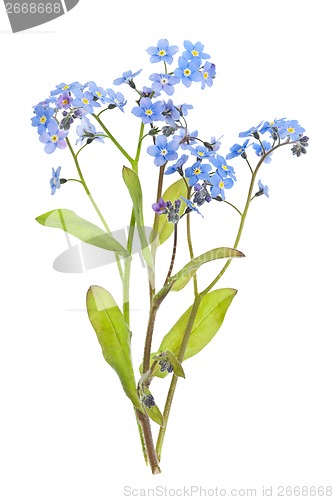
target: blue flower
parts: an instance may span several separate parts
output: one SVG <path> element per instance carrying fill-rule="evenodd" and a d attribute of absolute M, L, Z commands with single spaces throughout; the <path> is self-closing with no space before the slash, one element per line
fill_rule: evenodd
<path fill-rule="evenodd" d="M 247 147 L 249 140 L 248 138 L 244 143 L 243 145 L 235 144 L 230 148 L 230 150 L 231 152 L 227 154 L 226 159 L 230 159 L 245 154 L 245 150 Z"/>
<path fill-rule="evenodd" d="M 270 122 L 266 120 L 262 127 L 259 131 L 259 133 L 263 134 L 267 132 L 268 131 L 270 131 L 274 128 L 272 127 L 278 128 L 282 122 L 283 123 L 285 120 L 285 118 L 281 118 L 283 119 L 273 119 L 275 120 Z"/>
<path fill-rule="evenodd" d="M 171 64 L 173 60 L 173 56 L 178 52 L 179 48 L 176 46 L 169 46 L 169 43 L 167 39 L 160 39 L 158 42 L 156 47 L 152 46 L 145 51 L 150 55 L 150 63 L 156 63 L 162 61 L 168 64 Z"/>
<path fill-rule="evenodd" d="M 75 90 L 74 93 L 75 94 L 75 98 L 73 101 L 73 106 L 77 107 L 78 108 L 82 108 L 86 111 L 92 115 L 94 111 L 93 107 L 100 107 L 100 104 L 94 100 L 94 95 L 92 92 L 88 91 L 83 92 L 80 90 Z"/>
<path fill-rule="evenodd" d="M 174 89 L 173 85 L 179 83 L 179 79 L 174 76 L 173 76 L 166 74 L 162 74 L 154 73 L 149 77 L 152 82 L 153 80 L 152 89 L 155 93 L 159 93 L 163 90 L 167 95 L 171 95 L 174 93 Z"/>
<path fill-rule="evenodd" d="M 289 136 L 291 141 L 295 141 L 299 139 L 299 136 L 303 134 L 306 130 L 304 128 L 300 126 L 297 120 L 290 120 L 288 121 L 279 123 L 278 132 L 281 138 L 281 139 L 285 139 L 288 135 Z"/>
<path fill-rule="evenodd" d="M 52 167 L 52 178 L 50 179 L 51 195 L 54 195 L 56 191 L 56 189 L 59 189 L 60 187 L 60 173 L 61 167 L 59 166 L 56 171 Z"/>
<path fill-rule="evenodd" d="M 177 159 L 177 155 L 176 151 L 179 146 L 179 141 L 174 139 L 168 143 L 167 138 L 163 135 L 159 135 L 156 139 L 156 144 L 148 147 L 147 151 L 151 156 L 155 157 L 154 164 L 159 167 L 168 161 Z"/>
<path fill-rule="evenodd" d="M 190 167 L 188 167 L 185 171 L 185 175 L 189 180 L 189 186 L 193 186 L 198 183 L 199 180 L 209 180 L 210 178 L 211 165 L 207 164 L 202 164 L 202 162 L 201 161 L 197 161 Z"/>
<path fill-rule="evenodd" d="M 187 150 L 189 145 L 195 145 L 196 143 L 196 139 L 198 136 L 198 131 L 196 130 L 186 135 L 186 129 L 182 128 L 178 136 L 180 143 L 182 149 Z"/>
<path fill-rule="evenodd" d="M 193 106 L 189 104 L 184 103 L 184 104 L 176 106 L 182 116 L 187 116 L 188 114 L 188 110 L 194 109 L 193 108 Z"/>
<path fill-rule="evenodd" d="M 151 99 L 147 97 L 140 99 L 139 107 L 138 105 L 132 109 L 132 113 L 136 116 L 141 118 L 144 124 L 148 123 L 152 123 L 154 121 L 164 121 L 164 117 L 162 113 L 164 110 L 165 106 L 163 102 L 159 101 L 152 103 Z"/>
<path fill-rule="evenodd" d="M 183 176 L 183 166 L 187 161 L 189 157 L 188 156 L 188 155 L 183 154 L 178 160 L 176 163 L 168 167 L 166 171 L 165 170 L 165 175 L 169 175 L 177 171 Z"/>
<path fill-rule="evenodd" d="M 225 201 L 225 189 L 229 189 L 233 187 L 234 183 L 233 179 L 229 177 L 222 178 L 217 172 L 211 177 L 210 181 L 212 185 L 211 192 L 212 197 L 216 197 L 220 195 L 223 201 L 224 199 Z"/>
<path fill-rule="evenodd" d="M 261 126 L 263 122 L 262 120 L 256 127 L 252 127 L 246 131 L 245 132 L 241 132 L 239 133 L 239 137 L 254 137 L 256 134 L 258 137 L 258 131 Z"/>
<path fill-rule="evenodd" d="M 134 73 L 133 74 L 131 70 L 127 71 L 122 74 L 122 77 L 115 79 L 113 82 L 114 85 L 119 85 L 125 83 L 126 83 L 130 84 L 135 76 L 139 75 L 142 70 L 141 69 Z"/>
<path fill-rule="evenodd" d="M 263 150 L 260 144 L 255 144 L 254 142 L 253 147 L 254 151 L 255 150 L 257 156 L 261 157 L 262 155 L 263 157 Z M 262 143 L 265 150 L 267 152 L 271 149 L 272 145 L 270 142 L 264 140 Z M 264 163 L 266 163 L 268 164 L 272 161 L 271 154 L 265 158 Z"/>
<path fill-rule="evenodd" d="M 169 99 L 167 103 L 165 101 L 164 104 L 165 108 L 163 112 L 163 115 L 165 118 L 166 123 L 171 127 L 175 129 L 179 128 L 176 122 L 179 122 L 180 118 L 180 112 L 178 108 L 176 107 L 171 99 Z"/>
<path fill-rule="evenodd" d="M 39 138 L 41 142 L 45 144 L 44 150 L 47 154 L 51 154 L 55 151 L 57 147 L 63 149 L 67 146 L 65 139 L 68 133 L 62 130 L 59 130 L 57 123 L 53 120 L 48 123 L 47 131 L 41 134 Z"/>
<path fill-rule="evenodd" d="M 184 46 L 186 50 L 182 54 L 182 56 L 188 60 L 191 60 L 195 58 L 202 60 L 203 59 L 209 59 L 210 57 L 209 55 L 203 52 L 204 48 L 204 46 L 201 42 L 197 42 L 193 45 L 190 41 L 186 40 L 185 42 L 184 40 Z"/>
<path fill-rule="evenodd" d="M 123 113 L 124 111 L 123 107 L 125 106 L 127 102 L 124 97 L 122 93 L 118 92 L 115 93 L 111 88 L 108 88 L 107 91 L 109 97 L 105 97 L 105 101 L 115 107 L 118 107 Z"/>
<path fill-rule="evenodd" d="M 86 84 L 89 88 L 89 89 L 97 99 L 99 99 L 103 104 L 106 102 L 105 98 L 107 93 L 106 92 L 102 87 L 98 87 L 95 82 L 91 81 L 90 81 Z"/>
<path fill-rule="evenodd" d="M 219 155 L 215 156 L 217 157 L 211 159 L 212 164 L 217 168 L 217 171 L 222 178 L 224 178 L 228 176 L 232 178 L 234 180 L 236 180 L 235 172 L 233 167 L 232 166 L 228 166 L 224 157 Z"/>
<path fill-rule="evenodd" d="M 201 89 L 204 89 L 206 85 L 210 87 L 213 85 L 213 78 L 215 78 L 216 73 L 216 69 L 215 65 L 207 61 L 206 61 L 204 65 L 203 70 L 201 73 L 202 80 Z"/>
<path fill-rule="evenodd" d="M 202 80 L 202 76 L 199 70 L 201 63 L 201 59 L 195 58 L 189 61 L 184 57 L 180 57 L 178 61 L 179 67 L 175 69 L 174 73 L 177 78 L 179 78 L 186 87 L 190 87 L 190 86 L 193 81 L 198 82 Z"/>
<path fill-rule="evenodd" d="M 81 125 L 77 125 L 76 131 L 78 138 L 76 141 L 76 145 L 82 145 L 87 138 L 87 143 L 89 143 L 93 141 L 94 140 L 98 142 L 104 142 L 103 138 L 99 136 L 94 135 L 97 134 L 102 134 L 102 132 L 96 132 L 96 128 L 95 127 L 90 121 L 87 117 L 82 117 L 81 120 Z"/>
<path fill-rule="evenodd" d="M 204 146 L 199 145 L 195 147 L 189 145 L 185 148 L 188 150 L 194 155 L 201 160 L 205 158 L 211 159 L 209 158 L 215 154 L 214 151 L 211 150 Z"/>
<path fill-rule="evenodd" d="M 52 118 L 54 114 L 55 109 L 50 107 L 46 108 L 41 105 L 37 105 L 34 109 L 35 115 L 37 115 L 31 118 L 32 123 L 32 126 L 37 127 L 38 127 L 38 133 L 41 134 L 45 132 L 48 124 L 49 124 L 51 120 L 56 121 Z"/>
<path fill-rule="evenodd" d="M 185 213 L 192 211 L 194 211 L 201 215 L 204 219 L 204 217 L 191 200 L 187 199 L 182 196 L 179 197 L 186 203 L 188 208 L 187 208 Z"/>
<path fill-rule="evenodd" d="M 61 93 L 57 99 L 57 107 L 60 109 L 69 109 L 73 100 L 69 92 L 64 92 L 62 95 Z"/>
<path fill-rule="evenodd" d="M 267 197 L 269 197 L 269 190 L 268 186 L 263 185 L 260 179 L 258 182 L 259 191 L 255 194 L 255 196 L 259 196 L 264 194 Z"/>
<path fill-rule="evenodd" d="M 57 85 L 55 90 L 51 91 L 51 96 L 54 96 L 62 93 L 68 91 L 72 91 L 75 89 L 80 89 L 84 87 L 78 82 L 74 82 L 70 84 L 62 83 L 61 83 Z"/>

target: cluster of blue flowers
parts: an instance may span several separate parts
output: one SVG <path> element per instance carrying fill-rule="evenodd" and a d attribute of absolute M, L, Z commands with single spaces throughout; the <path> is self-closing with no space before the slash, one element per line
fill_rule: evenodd
<path fill-rule="evenodd" d="M 198 211 L 197 207 L 214 199 L 220 201 L 225 200 L 225 191 L 232 188 L 236 179 L 234 168 L 226 162 L 239 156 L 248 161 L 246 150 L 251 146 L 258 157 L 263 157 L 263 161 L 267 163 L 271 161 L 271 151 L 284 140 L 294 143 L 292 150 L 293 154 L 299 156 L 305 153 L 309 138 L 303 136 L 304 130 L 296 120 L 276 119 L 271 122 L 262 122 L 246 131 L 239 133 L 239 137 L 247 139 L 241 144 L 234 144 L 225 156 L 219 154 L 221 144 L 220 140 L 213 137 L 208 141 L 200 139 L 197 131 L 189 132 L 186 116 L 193 106 L 189 104 L 175 104 L 171 98 L 174 93 L 176 85 L 181 83 L 187 87 L 191 86 L 193 82 L 199 82 L 202 89 L 212 86 L 216 73 L 215 64 L 211 63 L 202 43 L 184 41 L 184 50 L 179 58 L 177 67 L 173 69 L 166 67 L 172 65 L 175 54 L 179 51 L 179 47 L 169 44 L 168 40 L 160 39 L 156 46 L 152 46 L 147 49 L 152 64 L 163 63 L 163 71 L 154 73 L 149 76 L 150 86 L 138 89 L 134 80 L 142 71 L 126 71 L 112 82 L 116 86 L 127 84 L 137 95 L 136 105 L 130 112 L 151 127 L 148 133 L 154 143 L 147 148 L 147 153 L 154 158 L 154 164 L 158 167 L 164 166 L 166 175 L 177 173 L 187 179 L 188 184 L 192 189 L 191 200 L 187 200 L 189 209 Z M 109 88 L 104 89 L 91 80 L 83 85 L 76 81 L 70 84 L 60 83 L 46 100 L 35 106 L 32 124 L 36 128 L 46 153 L 51 154 L 58 148 L 63 149 L 67 146 L 69 130 L 76 119 L 80 122 L 76 127 L 77 138 L 76 145 L 83 146 L 95 141 L 102 142 L 106 136 L 103 132 L 98 132 L 89 119 L 89 115 L 95 116 L 95 112 L 118 108 L 123 113 L 127 101 L 122 93 Z M 51 184 L 52 194 L 60 187 L 59 169 L 52 174 Z M 259 193 L 268 195 L 268 190 L 259 187 Z M 166 100 L 161 97 L 163 93 L 167 95 Z M 264 134 L 268 134 L 266 139 L 260 138 Z M 257 142 L 250 142 L 252 138 Z"/>

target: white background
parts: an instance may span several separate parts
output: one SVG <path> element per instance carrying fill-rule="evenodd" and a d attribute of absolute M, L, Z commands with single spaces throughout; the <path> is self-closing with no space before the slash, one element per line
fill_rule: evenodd
<path fill-rule="evenodd" d="M 333 244 L 331 238 L 333 231 L 333 122 L 332 31 L 330 2 L 175 2 L 109 2 L 81 0 L 78 6 L 65 16 L 31 31 L 12 35 L 3 8 L 0 13 L 1 87 L 1 270 L 1 333 L 0 496 L 5 500 L 104 500 L 123 497 L 123 487 L 146 488 L 162 485 L 173 488 L 190 485 L 233 488 L 258 488 L 273 485 L 273 497 L 279 485 L 333 485 Z M 168 428 L 162 462 L 163 475 L 152 477 L 143 464 L 133 413 L 114 373 L 105 362 L 84 310 L 86 289 L 92 284 L 103 285 L 120 297 L 114 265 L 80 274 L 57 273 L 52 267 L 53 260 L 68 247 L 62 232 L 41 227 L 34 217 L 54 208 L 67 207 L 98 223 L 79 184 L 66 184 L 51 198 L 48 185 L 51 168 L 62 164 L 64 177 L 76 175 L 67 150 L 46 155 L 30 122 L 31 108 L 61 81 L 92 80 L 107 88 L 124 70 L 145 68 L 138 81 L 141 85 L 156 68 L 150 65 L 145 49 L 164 37 L 181 47 L 184 39 L 203 42 L 218 70 L 213 89 L 181 88 L 175 101 L 195 104 L 189 117 L 190 129 L 198 129 L 201 136 L 224 135 L 221 153 L 226 154 L 241 130 L 276 117 L 298 119 L 310 137 L 309 153 L 301 158 L 293 157 L 288 146 L 279 151 L 270 165 L 264 165 L 260 177 L 270 190 L 270 198 L 255 199 L 239 247 L 248 257 L 233 263 L 220 285 L 239 289 L 221 331 L 203 352 L 185 363 L 186 380 L 180 380 Z M 113 229 L 120 229 L 128 220 L 120 174 L 122 159 L 110 145 L 93 144 L 81 157 L 86 179 Z M 195 254 L 216 246 L 233 244 L 237 217 L 229 207 L 211 204 L 203 208 L 204 220 L 193 214 Z M 132 288 L 134 366 L 141 360 L 147 305 L 145 275 L 137 259 L 138 272 Z M 116 110 L 107 120 L 115 135 L 133 152 L 139 121 L 130 114 L 133 96 L 124 86 L 129 102 L 125 117 Z M 174 295 L 160 312 L 154 347 L 191 301 L 191 290 Z M 142 163 L 147 219 L 151 216 L 157 171 L 148 156 Z M 232 161 L 239 179 L 229 199 L 242 205 L 250 173 L 241 158 Z M 166 380 L 151 387 L 161 408 L 168 385 Z M 200 275 L 201 289 L 214 276 L 220 265 L 211 264 Z M 178 268 L 189 258 L 182 243 L 176 264 Z M 171 248 L 166 243 L 160 263 L 164 265 Z"/>

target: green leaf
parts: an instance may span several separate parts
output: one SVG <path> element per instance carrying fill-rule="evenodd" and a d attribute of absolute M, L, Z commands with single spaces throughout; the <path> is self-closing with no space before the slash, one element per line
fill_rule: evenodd
<path fill-rule="evenodd" d="M 152 269 L 154 268 L 151 254 L 148 242 L 146 237 L 144 224 L 142 191 L 140 181 L 138 175 L 131 169 L 124 166 L 122 174 L 123 174 L 123 179 L 128 189 L 130 196 L 132 200 L 135 218 L 138 230 L 139 237 L 141 242 L 142 252 L 144 258 L 148 266 Z"/>
<path fill-rule="evenodd" d="M 158 406 L 155 405 L 150 408 L 145 407 L 145 410 L 150 419 L 151 419 L 155 422 L 162 427 L 163 427 L 163 416 L 160 411 L 158 407 Z"/>
<path fill-rule="evenodd" d="M 227 288 L 212 291 L 204 296 L 200 304 L 193 326 L 185 353 L 184 360 L 188 359 L 202 350 L 212 339 L 221 327 L 227 311 L 238 290 Z M 179 319 L 165 336 L 162 341 L 158 352 L 171 351 L 177 356 L 180 348 L 186 327 L 191 311 L 192 307 L 190 307 Z"/>
<path fill-rule="evenodd" d="M 220 248 L 213 249 L 193 259 L 180 270 L 177 274 L 169 278 L 169 283 L 173 282 L 171 289 L 173 291 L 178 291 L 184 288 L 197 271 L 202 264 L 218 259 L 227 258 L 244 257 L 245 255 L 241 252 L 235 249 L 224 247 L 218 247 Z"/>
<path fill-rule="evenodd" d="M 131 400 L 134 406 L 142 411 L 142 407 L 138 396 L 131 358 L 130 337 L 130 332 L 127 324 L 121 312 L 111 294 L 103 288 L 98 286 L 91 286 L 87 293 L 87 309 L 90 321 L 96 333 L 101 346 L 103 355 L 108 364 L 115 370 L 120 380 L 126 394 Z"/>
<path fill-rule="evenodd" d="M 129 257 L 129 253 L 111 234 L 106 232 L 99 227 L 80 217 L 72 211 L 67 209 L 56 209 L 41 215 L 35 220 L 43 226 L 61 229 L 66 232 L 89 244 L 114 252 L 123 256 L 124 257 Z"/>
<path fill-rule="evenodd" d="M 237 290 L 229 288 L 225 288 L 212 291 L 204 296 L 200 304 L 190 336 L 188 344 L 183 361 L 193 356 L 199 352 L 211 341 L 222 325 L 227 311 L 233 299 L 237 292 Z M 191 305 L 187 310 L 174 325 L 169 332 L 165 335 L 157 352 L 151 354 L 151 358 L 150 367 L 160 354 L 167 351 L 171 351 L 177 356 L 180 348 L 192 307 Z M 161 372 L 158 364 L 153 375 L 163 379 L 169 374 L 166 372 Z M 142 364 L 139 369 L 142 373 Z"/>
<path fill-rule="evenodd" d="M 179 377 L 185 378 L 185 374 L 181 364 L 180 363 L 174 353 L 170 351 L 166 351 L 167 357 L 167 358 L 172 365 L 174 374 Z"/>
<path fill-rule="evenodd" d="M 170 201 L 174 202 L 176 199 L 180 199 L 180 196 L 187 198 L 187 188 L 186 184 L 182 178 L 181 178 L 170 186 L 163 194 L 162 197 L 165 201 Z M 166 215 L 160 215 L 158 221 L 156 236 L 160 245 L 164 243 L 172 234 L 174 229 L 174 224 L 168 222 Z M 183 212 L 186 206 L 185 202 L 181 200 L 181 204 L 180 213 L 184 213 Z M 151 243 L 154 236 L 152 231 L 150 239 Z"/>

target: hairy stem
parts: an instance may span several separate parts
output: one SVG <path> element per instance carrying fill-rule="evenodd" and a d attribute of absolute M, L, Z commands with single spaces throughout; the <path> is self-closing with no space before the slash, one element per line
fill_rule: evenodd
<path fill-rule="evenodd" d="M 158 474 L 162 472 L 159 466 L 159 463 L 155 449 L 153 439 L 151 428 L 150 421 L 148 416 L 137 409 L 136 411 L 137 419 L 142 429 L 144 438 L 146 445 L 147 453 L 152 472 L 152 474 Z"/>
<path fill-rule="evenodd" d="M 178 225 L 176 222 L 174 225 L 174 237 L 172 255 L 171 260 L 169 268 L 164 284 L 164 286 L 167 284 L 170 277 L 172 273 L 174 265 L 176 255 L 177 245 L 177 236 L 178 232 L 177 229 Z"/>

